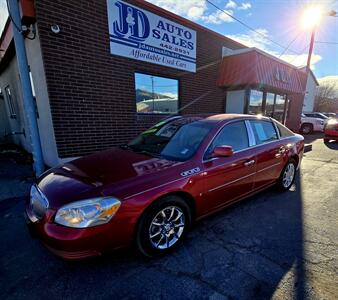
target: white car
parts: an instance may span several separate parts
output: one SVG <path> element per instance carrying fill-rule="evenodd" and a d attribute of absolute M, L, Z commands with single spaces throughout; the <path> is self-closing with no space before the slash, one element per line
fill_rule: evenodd
<path fill-rule="evenodd" d="M 309 134 L 313 132 L 318 131 L 323 132 L 324 130 L 324 123 L 325 123 L 323 119 L 313 117 L 309 117 L 302 113 L 301 117 L 301 121 L 300 132 L 303 134 Z"/>

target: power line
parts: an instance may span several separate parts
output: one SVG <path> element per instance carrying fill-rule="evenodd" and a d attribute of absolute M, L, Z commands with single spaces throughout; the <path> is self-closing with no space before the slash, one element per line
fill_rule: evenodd
<path fill-rule="evenodd" d="M 329 44 L 338 45 L 338 42 L 334 42 L 322 41 L 315 41 L 315 43 L 322 44 Z"/>
<path fill-rule="evenodd" d="M 301 53 L 299 54 L 295 57 L 289 62 L 291 64 L 298 58 L 302 55 L 304 55 L 304 53 L 302 53 L 304 51 L 308 48 L 309 48 L 309 45 L 307 45 L 300 51 Z"/>
<path fill-rule="evenodd" d="M 293 45 L 293 43 L 301 34 L 302 33 L 298 33 L 295 38 L 291 41 L 290 42 L 287 46 L 279 56 L 279 58 L 283 55 L 284 55 L 291 45 L 292 43 Z"/>
<path fill-rule="evenodd" d="M 281 44 L 271 39 L 266 35 L 258 31 L 249 25 L 240 20 L 219 7 L 209 0 L 206 0 L 206 2 L 207 2 L 214 7 L 225 14 L 241 24 L 250 30 L 262 36 L 267 40 L 277 45 L 285 50 L 287 48 Z M 299 53 L 291 49 L 288 50 L 296 54 L 300 54 Z"/>

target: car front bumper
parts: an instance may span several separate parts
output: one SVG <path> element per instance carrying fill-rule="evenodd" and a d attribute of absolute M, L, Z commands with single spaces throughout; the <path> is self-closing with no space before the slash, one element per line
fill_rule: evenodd
<path fill-rule="evenodd" d="M 55 211 L 49 210 L 47 212 L 43 219 L 39 220 L 35 217 L 28 204 L 24 213 L 24 217 L 31 237 L 39 239 L 50 251 L 56 255 L 68 260 L 77 260 L 101 255 L 102 253 L 114 250 L 128 246 L 132 240 L 133 230 L 133 226 L 129 226 L 120 218 L 113 219 L 107 224 L 82 229 L 65 227 L 52 222 Z"/>
<path fill-rule="evenodd" d="M 325 129 L 324 134 L 325 132 L 325 138 L 327 138 L 338 140 L 338 130 L 334 129 Z"/>

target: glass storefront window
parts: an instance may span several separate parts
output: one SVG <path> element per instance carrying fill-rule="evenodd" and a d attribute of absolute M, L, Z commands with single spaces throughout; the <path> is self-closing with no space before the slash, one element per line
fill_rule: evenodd
<path fill-rule="evenodd" d="M 136 103 L 137 113 L 177 113 L 178 109 L 178 94 L 179 82 L 175 79 L 167 78 L 145 74 L 135 73 Z"/>
<path fill-rule="evenodd" d="M 282 123 L 283 121 L 284 111 L 286 100 L 285 102 L 286 96 L 284 95 L 276 95 L 276 100 L 273 117 L 277 120 Z"/>
<path fill-rule="evenodd" d="M 261 91 L 255 90 L 251 90 L 250 93 L 249 104 L 248 109 L 248 113 L 256 115 L 257 114 L 261 114 L 262 112 L 263 96 L 263 92 Z"/>
<path fill-rule="evenodd" d="M 269 117 L 273 117 L 274 115 L 274 108 L 275 94 L 269 93 L 268 92 L 266 98 L 265 111 L 265 115 Z"/>

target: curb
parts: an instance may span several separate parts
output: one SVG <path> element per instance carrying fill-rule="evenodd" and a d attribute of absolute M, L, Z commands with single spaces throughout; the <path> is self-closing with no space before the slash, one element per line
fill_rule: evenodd
<path fill-rule="evenodd" d="M 306 153 L 312 151 L 312 144 L 305 144 L 304 149 L 304 153 Z"/>

